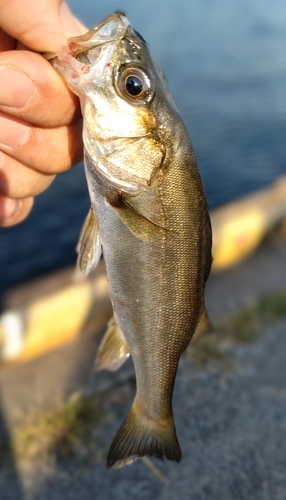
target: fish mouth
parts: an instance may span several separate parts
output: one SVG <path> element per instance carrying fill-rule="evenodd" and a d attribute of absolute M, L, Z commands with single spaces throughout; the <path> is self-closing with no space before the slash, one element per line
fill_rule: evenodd
<path fill-rule="evenodd" d="M 94 28 L 83 35 L 69 38 L 66 45 L 60 51 L 53 53 L 45 53 L 44 57 L 51 62 L 54 67 L 65 79 L 71 88 L 81 97 L 80 92 L 75 90 L 79 85 L 95 79 L 98 81 L 103 78 L 104 72 L 111 58 L 113 52 L 118 42 L 125 36 L 126 32 L 130 25 L 123 12 L 118 12 L 109 16 Z"/>
<path fill-rule="evenodd" d="M 119 40 L 123 38 L 129 25 L 129 23 L 123 12 L 116 12 L 108 17 L 92 29 L 82 35 L 68 38 L 67 46 L 57 52 L 48 52 L 43 55 L 47 60 L 51 60 L 60 55 L 62 50 L 67 51 L 72 57 L 77 58 L 80 54 L 91 50 L 95 48 L 111 42 Z"/>

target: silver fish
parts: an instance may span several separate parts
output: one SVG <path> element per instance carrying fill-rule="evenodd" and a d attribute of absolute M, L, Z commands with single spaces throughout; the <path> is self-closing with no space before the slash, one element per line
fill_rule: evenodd
<path fill-rule="evenodd" d="M 85 168 L 91 201 L 91 208 L 82 231 L 78 247 L 78 267 L 81 273 L 88 273 L 99 261 L 102 246 L 107 269 L 114 315 L 100 347 L 97 359 L 97 368 L 117 369 L 131 353 L 134 363 L 137 387 L 134 403 L 125 421 L 113 440 L 107 460 L 108 467 L 120 467 L 144 455 L 181 461 L 181 451 L 176 434 L 172 410 L 172 394 L 179 358 L 188 345 L 200 322 L 207 319 L 204 303 L 204 286 L 211 267 L 211 226 L 204 192 L 189 137 L 170 94 L 161 71 L 151 57 L 145 41 L 130 25 L 123 13 L 115 13 L 84 35 L 68 40 L 68 45 L 58 53 L 48 56 L 56 70 L 63 76 L 69 86 L 80 98 L 84 120 L 83 133 L 85 152 Z"/>

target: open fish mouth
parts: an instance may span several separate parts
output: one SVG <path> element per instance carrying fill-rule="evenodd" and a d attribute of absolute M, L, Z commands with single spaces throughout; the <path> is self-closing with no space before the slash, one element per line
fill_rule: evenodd
<path fill-rule="evenodd" d="M 147 71 L 143 71 L 137 63 L 131 65 L 132 69 L 131 74 L 138 81 L 141 77 L 143 99 L 131 98 L 122 87 L 128 77 L 123 75 L 119 84 L 115 75 L 113 55 L 121 41 L 131 33 L 146 47 L 146 43 L 142 37 L 131 29 L 129 22 L 121 11 L 108 17 L 94 28 L 83 35 L 67 39 L 66 46 L 56 53 L 49 53 L 44 55 L 57 71 L 65 80 L 72 91 L 79 96 L 85 121 L 83 137 L 86 152 L 93 161 L 95 167 L 101 178 L 116 190 L 135 196 L 149 188 L 154 177 L 154 168 L 156 172 L 163 161 L 165 150 L 158 140 L 154 128 L 154 124 L 147 111 L 140 110 L 136 108 L 146 101 L 150 101 L 153 96 L 151 81 Z M 128 112 L 125 106 L 124 111 L 116 121 L 123 124 L 119 135 L 113 131 L 107 132 L 111 127 L 119 100 L 125 101 L 130 104 Z M 101 93 L 109 95 L 109 104 L 105 106 L 103 113 Z M 119 97 L 112 102 L 110 97 L 113 91 Z M 103 115 L 109 117 L 102 124 L 98 123 Z M 133 106 L 136 112 L 130 110 Z M 145 158 L 144 163 L 139 159 Z"/>
<path fill-rule="evenodd" d="M 69 81 L 71 85 L 74 80 L 75 86 L 72 90 L 81 97 L 81 93 L 79 87 L 79 81 L 83 84 L 95 79 L 98 82 L 103 79 L 107 65 L 118 42 L 125 36 L 126 32 L 130 25 L 122 11 L 111 15 L 101 23 L 94 28 L 83 35 L 69 38 L 66 46 L 56 53 L 45 53 L 44 56 L 47 60 L 51 61 L 55 69 Z"/>
<path fill-rule="evenodd" d="M 97 360 L 97 368 L 117 369 L 129 354 L 133 357 L 136 376 L 136 396 L 129 414 L 113 440 L 107 460 L 108 467 L 120 467 L 146 455 L 180 461 L 182 453 L 177 439 L 172 410 L 172 396 L 178 362 L 181 354 L 186 348 L 204 312 L 204 285 L 211 266 L 211 229 L 205 196 L 190 141 L 187 132 L 169 92 L 161 71 L 153 60 L 145 41 L 129 24 L 124 14 L 119 12 L 112 15 L 84 35 L 68 39 L 66 46 L 56 53 L 46 55 L 71 90 L 79 96 L 83 115 L 83 134 L 85 169 L 91 201 L 91 207 L 82 231 L 77 249 L 79 274 L 86 275 L 100 260 L 102 243 L 114 312 L 114 318 L 103 340 Z"/>

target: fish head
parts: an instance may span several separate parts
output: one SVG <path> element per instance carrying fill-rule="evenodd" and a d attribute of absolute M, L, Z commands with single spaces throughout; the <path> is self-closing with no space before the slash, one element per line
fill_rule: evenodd
<path fill-rule="evenodd" d="M 84 119 L 83 136 L 86 151 L 99 175 L 113 188 L 131 195 L 136 195 L 150 186 L 157 170 L 162 164 L 166 152 L 159 133 L 159 128 L 164 126 L 162 115 L 162 106 L 174 108 L 172 100 L 168 93 L 162 73 L 153 60 L 143 37 L 132 28 L 123 13 L 115 13 L 84 35 L 68 39 L 68 45 L 57 53 L 48 56 L 56 70 L 63 76 L 71 90 L 79 96 Z"/>

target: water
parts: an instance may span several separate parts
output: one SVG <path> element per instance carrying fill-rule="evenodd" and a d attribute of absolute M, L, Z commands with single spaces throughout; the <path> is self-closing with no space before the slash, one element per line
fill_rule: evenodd
<path fill-rule="evenodd" d="M 113 0 L 91 2 L 87 0 L 69 0 L 70 6 L 87 26 L 91 27 L 113 11 L 120 9 L 124 10 L 131 23 L 147 39 L 150 49 L 166 75 L 169 86 L 191 136 L 210 207 L 214 207 L 267 185 L 286 171 L 286 55 L 286 4 L 285 0 L 274 0 L 270 3 L 263 0 L 176 0 L 133 2 L 122 0 L 119 4 Z M 0 230 L 0 247 L 1 269 L 0 293 L 8 288 L 31 278 L 74 263 L 76 258 L 74 250 L 81 225 L 89 206 L 89 201 L 82 166 L 59 176 L 51 187 L 36 199 L 33 211 L 29 218 L 19 226 Z"/>

